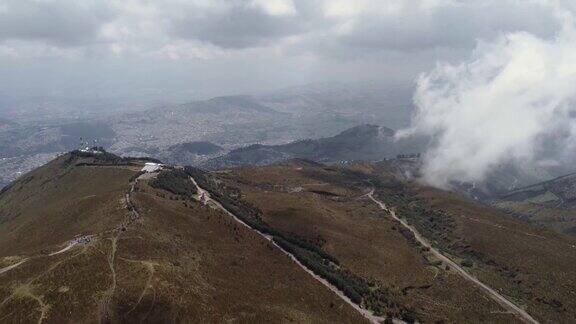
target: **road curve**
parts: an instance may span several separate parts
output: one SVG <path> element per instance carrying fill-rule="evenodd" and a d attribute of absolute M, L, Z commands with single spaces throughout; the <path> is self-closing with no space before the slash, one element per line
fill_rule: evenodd
<path fill-rule="evenodd" d="M 256 229 L 251 227 L 228 210 L 210 196 L 209 192 L 198 185 L 194 178 L 190 177 L 190 179 L 198 189 L 198 197 L 204 197 L 203 201 L 206 205 L 210 201 L 218 208 L 230 216 L 236 221 L 247 228 L 252 230 L 271 243 L 296 263 L 301 268 L 322 284 L 328 288 L 372 323 L 377 324 L 383 322 L 386 318 L 377 316 L 368 310 L 365 309 L 356 304 L 351 300 L 341 291 L 333 285 L 323 278 L 317 275 L 303 264 L 292 254 L 285 250 L 280 246 L 276 244 L 271 236 L 263 233 Z M 401 321 L 394 319 L 394 323 L 403 323 Z"/>
<path fill-rule="evenodd" d="M 420 244 L 429 249 L 432 254 L 458 273 L 465 279 L 473 283 L 480 288 L 503 307 L 508 310 L 526 323 L 537 324 L 540 323 L 524 310 L 490 287 L 478 280 L 478 279 L 467 272 L 459 265 L 433 247 L 415 228 L 411 226 L 405 221 L 396 216 L 394 209 L 390 209 L 382 202 L 373 197 L 374 189 L 366 195 L 382 209 L 386 211 L 405 228 L 409 230 L 414 234 L 415 238 Z"/>

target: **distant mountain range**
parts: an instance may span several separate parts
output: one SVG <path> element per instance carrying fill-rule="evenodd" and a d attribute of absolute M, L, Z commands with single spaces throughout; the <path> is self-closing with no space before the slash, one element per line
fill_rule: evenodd
<path fill-rule="evenodd" d="M 164 150 L 170 146 L 180 143 L 202 141 L 208 141 L 230 150 L 257 143 L 265 145 L 276 145 L 302 139 L 327 137 L 355 126 L 363 124 L 377 124 L 396 130 L 406 127 L 409 123 L 412 111 L 410 87 L 388 87 L 384 85 L 373 84 L 353 85 L 331 84 L 329 85 L 312 85 L 281 90 L 259 95 L 239 95 L 219 97 L 177 105 L 167 106 L 119 116 L 109 120 L 118 138 L 109 149 L 115 152 L 133 155 L 147 152 L 151 149 Z"/>
<path fill-rule="evenodd" d="M 513 190 L 501 195 L 493 200 L 493 205 L 506 211 L 515 217 L 530 221 L 543 226 L 551 228 L 560 232 L 571 234 L 576 234 L 576 172 L 532 185 Z"/>
<path fill-rule="evenodd" d="M 226 152 L 225 149 L 210 142 L 202 141 L 198 141 L 196 142 L 186 142 L 173 145 L 167 149 L 157 153 L 162 160 L 169 163 L 185 165 L 196 165 L 216 156 L 222 155 Z"/>
<path fill-rule="evenodd" d="M 45 154 L 55 155 L 78 147 L 81 137 L 90 142 L 96 140 L 110 151 L 119 154 L 135 156 L 153 155 L 180 164 L 197 164 L 228 151 L 256 143 L 267 145 L 278 145 L 301 139 L 327 137 L 361 124 L 372 123 L 395 129 L 403 128 L 409 123 L 411 112 L 411 87 L 375 83 L 333 84 L 314 84 L 255 95 L 242 95 L 226 96 L 180 104 L 171 104 L 148 109 L 114 106 L 114 112 L 102 113 L 102 109 L 93 108 L 93 112 L 80 115 L 41 104 L 26 110 L 31 113 L 21 114 L 8 110 L 0 123 L 0 184 L 12 181 L 19 175 L 46 162 Z M 222 152 L 206 155 L 202 152 L 187 152 L 186 143 L 209 142 L 222 148 Z M 76 111 L 90 110 L 93 105 L 74 101 Z"/>
<path fill-rule="evenodd" d="M 81 138 L 85 141 L 97 140 L 98 144 L 117 154 L 136 156 L 155 156 L 169 163 L 217 168 L 245 165 L 263 165 L 296 157 L 322 162 L 373 161 L 405 154 L 424 152 L 428 141 L 423 139 L 394 140 L 394 132 L 408 125 L 412 114 L 411 95 L 412 91 L 409 86 L 392 86 L 375 83 L 343 84 L 334 83 L 301 86 L 263 94 L 226 96 L 145 110 L 91 117 L 66 119 L 57 118 L 46 121 L 19 119 L 15 122 L 6 117 L 0 121 L 0 186 L 8 183 L 24 173 L 46 162 L 58 154 L 78 147 Z M 513 189 L 553 178 L 569 171 L 555 172 L 554 170 L 526 168 L 517 165 L 500 167 L 482 184 L 465 184 L 459 189 L 475 198 L 490 198 Z"/>

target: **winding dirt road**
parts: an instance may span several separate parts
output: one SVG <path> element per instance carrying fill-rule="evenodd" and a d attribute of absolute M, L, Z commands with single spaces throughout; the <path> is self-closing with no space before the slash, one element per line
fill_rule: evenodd
<path fill-rule="evenodd" d="M 280 246 L 275 243 L 272 236 L 263 233 L 258 230 L 251 227 L 225 208 L 217 201 L 210 197 L 209 192 L 200 187 L 194 179 L 191 176 L 190 179 L 198 189 L 198 197 L 204 197 L 198 199 L 201 200 L 206 204 L 211 203 L 217 208 L 221 210 L 227 214 L 240 224 L 252 230 L 271 243 L 296 263 L 301 268 L 309 274 L 316 280 L 328 288 L 372 323 L 377 324 L 383 322 L 386 318 L 377 316 L 368 310 L 365 309 L 356 304 L 341 291 L 323 278 L 317 275 L 303 264 L 292 254 L 285 250 Z M 394 320 L 395 323 L 402 323 L 402 321 Z"/>
<path fill-rule="evenodd" d="M 396 216 L 394 209 L 389 208 L 382 202 L 373 197 L 374 189 L 366 195 L 381 208 L 387 212 L 404 227 L 409 230 L 414 234 L 416 240 L 423 246 L 429 249 L 433 255 L 458 273 L 465 279 L 471 282 L 480 288 L 503 307 L 515 315 L 526 323 L 537 324 L 540 323 L 524 310 L 490 287 L 483 283 L 467 272 L 459 265 L 444 255 L 430 244 L 427 239 L 422 236 L 417 230 L 402 219 Z"/>

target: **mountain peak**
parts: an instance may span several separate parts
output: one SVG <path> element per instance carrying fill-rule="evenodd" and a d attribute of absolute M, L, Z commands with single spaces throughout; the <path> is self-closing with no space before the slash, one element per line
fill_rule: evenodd
<path fill-rule="evenodd" d="M 381 136 L 386 137 L 393 137 L 395 133 L 393 130 L 386 127 L 370 124 L 362 124 L 364 125 L 359 125 L 346 130 L 335 136 L 338 137 L 338 136 L 355 137 L 377 137 Z"/>

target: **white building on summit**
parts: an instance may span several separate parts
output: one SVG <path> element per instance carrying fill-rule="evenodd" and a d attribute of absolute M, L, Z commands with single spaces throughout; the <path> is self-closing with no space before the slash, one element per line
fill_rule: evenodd
<path fill-rule="evenodd" d="M 147 162 L 141 171 L 148 172 L 150 173 L 158 171 L 162 169 L 163 165 L 158 163 Z"/>
<path fill-rule="evenodd" d="M 103 152 L 100 148 L 96 147 L 90 147 L 87 146 L 80 148 L 79 151 L 84 153 L 97 154 L 102 154 Z"/>

